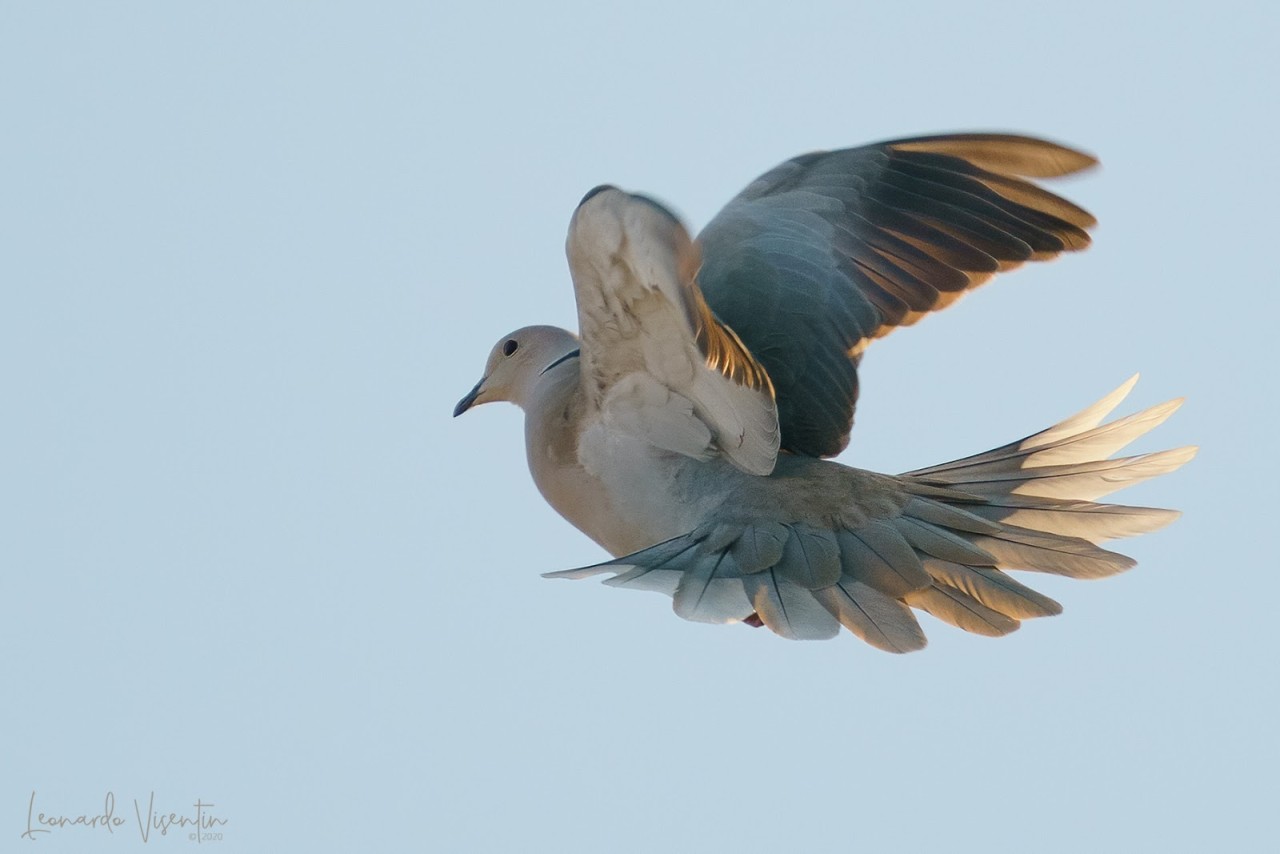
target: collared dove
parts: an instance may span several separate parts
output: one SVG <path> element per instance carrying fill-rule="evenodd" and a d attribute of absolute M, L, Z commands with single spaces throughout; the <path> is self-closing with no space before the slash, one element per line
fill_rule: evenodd
<path fill-rule="evenodd" d="M 552 507 L 614 556 L 598 565 L 546 574 L 567 579 L 612 572 L 606 584 L 668 593 L 678 615 L 692 621 L 763 624 L 782 637 L 821 640 L 846 629 L 882 650 L 905 653 L 925 645 L 914 607 L 970 632 L 1003 636 L 1027 618 L 1060 613 L 1060 604 L 1009 577 L 1009 568 L 1091 579 L 1123 571 L 1135 562 L 1096 543 L 1159 529 L 1180 515 L 1172 510 L 1093 503 L 1112 491 L 1176 469 L 1193 456 L 1195 447 L 1113 459 L 1118 450 L 1168 418 L 1180 400 L 1101 424 L 1134 385 L 1135 377 L 1091 407 L 1040 433 L 974 456 L 891 477 L 829 461 L 847 445 L 858 388 L 856 370 L 867 343 L 948 304 L 1000 271 L 1087 247 L 1093 216 L 1026 179 L 1067 175 L 1096 164 L 1091 156 L 1040 139 L 997 134 L 963 134 L 906 139 L 794 158 L 760 177 L 732 200 L 693 242 L 678 219 L 652 199 L 603 185 L 587 194 L 572 217 L 566 247 L 578 308 L 580 335 L 549 326 L 527 326 L 501 338 L 490 354 L 481 381 L 455 408 L 455 416 L 480 403 L 506 400 L 523 408 L 528 461 L 535 483 Z"/>

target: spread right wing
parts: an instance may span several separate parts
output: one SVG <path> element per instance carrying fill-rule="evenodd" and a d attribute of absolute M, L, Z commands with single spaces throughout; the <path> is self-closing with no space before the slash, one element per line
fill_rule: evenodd
<path fill-rule="evenodd" d="M 856 367 L 865 344 L 946 305 L 999 272 L 1088 246 L 1092 215 L 1025 179 L 1068 175 L 1096 164 L 1093 157 L 1044 140 L 1000 134 L 959 134 L 899 140 L 794 158 L 757 179 L 729 203 L 698 236 L 704 262 L 697 278 L 708 305 L 737 335 L 771 377 L 776 393 L 782 449 L 810 456 L 833 456 L 847 446 L 858 390 Z"/>

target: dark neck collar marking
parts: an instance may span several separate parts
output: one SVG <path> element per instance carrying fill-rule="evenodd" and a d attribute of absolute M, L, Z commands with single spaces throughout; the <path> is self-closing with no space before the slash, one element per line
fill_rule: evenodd
<path fill-rule="evenodd" d="M 540 373 L 540 375 L 545 374 L 555 367 L 572 358 L 580 357 L 580 347 L 570 352 L 559 358 L 545 368 Z"/>

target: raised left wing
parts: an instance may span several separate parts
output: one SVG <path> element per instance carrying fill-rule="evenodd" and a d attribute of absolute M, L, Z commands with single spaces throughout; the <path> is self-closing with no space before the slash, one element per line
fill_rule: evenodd
<path fill-rule="evenodd" d="M 611 428 L 640 438 L 660 448 L 703 460 L 722 453 L 739 469 L 764 476 L 772 472 L 779 446 L 779 428 L 770 377 L 731 330 L 715 320 L 695 282 L 699 255 L 686 230 L 670 212 L 650 199 L 605 186 L 589 192 L 573 215 L 566 246 L 579 312 L 583 391 L 586 399 Z"/>

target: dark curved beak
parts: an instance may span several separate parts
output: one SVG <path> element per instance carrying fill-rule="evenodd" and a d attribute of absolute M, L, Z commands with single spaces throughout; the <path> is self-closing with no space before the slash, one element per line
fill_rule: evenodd
<path fill-rule="evenodd" d="M 467 411 L 475 402 L 480 392 L 485 379 L 481 379 L 469 393 L 459 401 L 454 410 L 453 417 L 457 417 Z"/>

